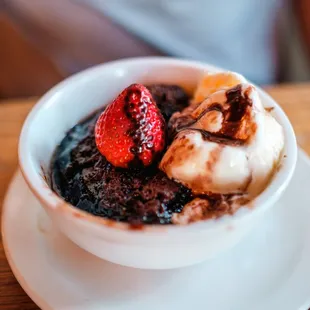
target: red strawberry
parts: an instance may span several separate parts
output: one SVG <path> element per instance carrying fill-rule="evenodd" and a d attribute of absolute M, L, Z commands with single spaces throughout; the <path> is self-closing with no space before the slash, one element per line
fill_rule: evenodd
<path fill-rule="evenodd" d="M 149 166 L 165 147 L 165 122 L 161 113 L 147 88 L 140 84 L 133 84 L 127 88 L 106 108 L 97 121 L 95 129 L 95 138 L 97 147 L 101 153 L 114 166 L 126 168 L 131 164 L 141 164 L 145 166 Z"/>

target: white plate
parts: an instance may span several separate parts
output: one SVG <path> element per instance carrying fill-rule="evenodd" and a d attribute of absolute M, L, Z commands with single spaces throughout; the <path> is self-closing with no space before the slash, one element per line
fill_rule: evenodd
<path fill-rule="evenodd" d="M 230 251 L 215 259 L 196 266 L 176 270 L 160 271 L 151 271 L 128 268 L 106 262 L 86 252 L 75 245 L 58 232 L 52 225 L 42 209 L 27 188 L 19 172 L 14 178 L 7 194 L 3 209 L 2 235 L 6 253 L 13 272 L 25 291 L 42 309 L 75 310 L 123 309 L 130 310 L 174 309 L 243 310 L 292 310 L 307 309 L 310 304 L 310 161 L 304 154 L 300 153 L 295 174 L 288 189 L 279 203 L 267 213 L 261 222 L 245 240 Z"/>

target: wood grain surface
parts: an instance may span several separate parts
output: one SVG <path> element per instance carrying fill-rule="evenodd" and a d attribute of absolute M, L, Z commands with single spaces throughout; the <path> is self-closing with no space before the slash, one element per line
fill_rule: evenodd
<path fill-rule="evenodd" d="M 33 105 L 34 105 L 37 99 L 33 98 L 32 99 L 0 101 L 0 197 L 0 210 L 2 207 L 2 203 L 6 189 L 17 167 L 17 147 L 19 134 L 23 121 Z M 292 85 L 272 86 L 265 88 L 277 102 L 278 101 L 289 117 L 295 130 L 299 144 L 310 155 L 310 84 Z M 0 243 L 0 310 L 32 310 L 38 308 L 23 291 L 15 279 L 9 267 L 5 257 L 1 240 Z"/>

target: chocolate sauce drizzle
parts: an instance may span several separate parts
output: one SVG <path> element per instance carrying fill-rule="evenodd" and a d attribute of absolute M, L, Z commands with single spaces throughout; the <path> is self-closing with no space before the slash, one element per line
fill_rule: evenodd
<path fill-rule="evenodd" d="M 226 91 L 226 100 L 230 108 L 226 109 L 219 103 L 213 103 L 200 114 L 198 118 L 194 119 L 190 114 L 188 115 L 180 116 L 178 120 L 176 120 L 175 129 L 173 136 L 184 130 L 188 130 L 199 131 L 205 140 L 226 145 L 237 146 L 243 145 L 247 142 L 235 137 L 241 125 L 243 119 L 246 115 L 247 109 L 252 106 L 252 100 L 249 98 L 248 89 L 242 95 L 242 84 L 239 84 L 234 87 Z M 191 127 L 196 124 L 203 116 L 212 111 L 217 111 L 223 114 L 222 128 L 217 132 L 211 132 L 198 128 Z"/>
<path fill-rule="evenodd" d="M 224 116 L 223 127 L 222 131 L 227 133 L 228 135 L 233 137 L 237 133 L 239 128 L 241 124 L 242 119 L 245 117 L 248 107 L 252 107 L 252 101 L 249 97 L 249 87 L 242 95 L 242 84 L 239 84 L 233 88 L 229 89 L 226 93 L 227 102 L 230 107 L 226 112 L 227 113 L 223 112 Z"/>
<path fill-rule="evenodd" d="M 154 137 L 152 135 L 148 135 L 149 130 L 151 129 L 152 125 L 151 123 L 147 122 L 147 118 L 148 108 L 152 103 L 149 97 L 144 94 L 140 89 L 130 89 L 124 99 L 126 104 L 124 106 L 124 110 L 125 114 L 132 124 L 132 127 L 128 130 L 127 134 L 133 138 L 134 146 L 129 150 L 134 154 L 134 158 L 130 165 L 131 166 L 144 166 L 139 156 L 145 148 L 151 151 L 153 158 L 156 154 L 153 152 L 153 142 Z M 161 116 L 160 111 L 157 115 Z M 163 119 L 163 126 L 165 124 Z M 131 87 L 134 88 L 135 84 Z M 166 128 L 161 128 L 164 130 Z"/>

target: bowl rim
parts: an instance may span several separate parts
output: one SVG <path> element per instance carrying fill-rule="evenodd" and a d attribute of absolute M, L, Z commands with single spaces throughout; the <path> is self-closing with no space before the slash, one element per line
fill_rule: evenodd
<path fill-rule="evenodd" d="M 48 105 L 57 93 L 80 80 L 90 75 L 94 76 L 103 70 L 124 67 L 131 65 L 147 66 L 151 64 L 165 65 L 186 68 L 196 69 L 200 71 L 211 71 L 215 72 L 224 71 L 228 71 L 202 62 L 170 57 L 135 57 L 118 60 L 97 65 L 80 72 L 69 77 L 57 84 L 41 97 L 29 113 L 23 125 L 19 140 L 18 154 L 20 169 L 25 180 L 32 192 L 41 203 L 50 210 L 56 210 L 61 212 L 62 216 L 79 221 L 80 224 L 90 226 L 96 230 L 109 229 L 125 231 L 135 234 L 142 232 L 144 233 L 160 233 L 179 234 L 180 230 L 188 232 L 195 232 L 225 225 L 229 227 L 237 221 L 245 220 L 250 216 L 262 212 L 274 203 L 290 182 L 296 165 L 297 157 L 297 145 L 295 135 L 291 124 L 288 118 L 280 106 L 276 103 L 274 99 L 259 87 L 252 83 L 256 87 L 263 102 L 268 102 L 268 105 L 275 108 L 274 111 L 283 128 L 286 141 L 286 153 L 271 183 L 265 188 L 263 192 L 251 201 L 249 205 L 244 206 L 240 208 L 232 215 L 225 215 L 217 219 L 208 219 L 184 225 L 176 225 L 144 224 L 143 227 L 133 227 L 129 223 L 123 222 L 118 222 L 114 220 L 96 216 L 81 210 L 66 202 L 60 197 L 43 181 L 42 176 L 36 170 L 32 162 L 32 156 L 27 143 L 31 126 L 34 119 L 38 116 L 38 112 Z"/>

